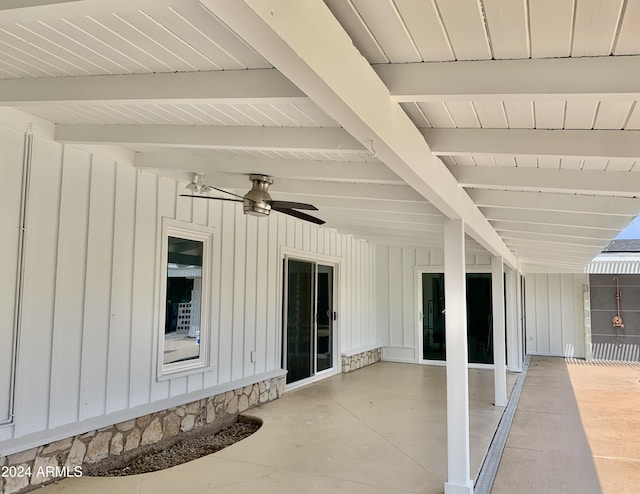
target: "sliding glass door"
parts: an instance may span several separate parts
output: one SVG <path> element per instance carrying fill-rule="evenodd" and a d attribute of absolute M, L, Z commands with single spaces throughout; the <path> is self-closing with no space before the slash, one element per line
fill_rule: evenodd
<path fill-rule="evenodd" d="M 334 346 L 334 267 L 313 262 L 287 258 L 284 263 L 283 350 L 283 368 L 287 369 L 287 385 L 312 377 L 317 373 L 334 368 L 335 353 Z"/>
<path fill-rule="evenodd" d="M 467 273 L 466 280 L 467 300 L 466 298 L 468 355 L 469 363 L 493 364 L 493 331 L 491 285 L 491 273 Z M 422 323 L 422 360 L 446 361 L 446 333 L 444 311 L 445 307 L 444 284 L 444 273 L 422 273 L 420 280 L 421 285 Z"/>

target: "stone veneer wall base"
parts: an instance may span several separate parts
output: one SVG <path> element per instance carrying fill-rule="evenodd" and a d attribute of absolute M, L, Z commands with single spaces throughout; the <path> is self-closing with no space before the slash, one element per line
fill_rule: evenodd
<path fill-rule="evenodd" d="M 60 478 L 61 474 L 71 476 L 80 468 L 83 474 L 100 469 L 99 463 L 119 463 L 138 456 L 160 445 L 174 443 L 187 433 L 199 430 L 215 431 L 235 422 L 239 414 L 251 408 L 275 400 L 284 394 L 285 378 L 281 376 L 178 406 L 44 445 L 0 458 L 0 467 L 15 467 L 20 471 L 31 471 L 31 476 L 19 475 L 0 478 L 0 494 L 15 494 L 29 491 Z M 48 470 L 59 473 L 53 476 L 37 474 Z"/>
<path fill-rule="evenodd" d="M 351 355 L 342 355 L 342 373 L 348 373 L 373 364 L 380 361 L 382 356 L 382 346 L 374 349 Z"/>

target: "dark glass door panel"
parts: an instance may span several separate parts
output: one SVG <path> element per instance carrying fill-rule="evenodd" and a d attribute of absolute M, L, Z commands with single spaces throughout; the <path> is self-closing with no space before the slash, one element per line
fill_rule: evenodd
<path fill-rule="evenodd" d="M 492 310 L 491 273 L 466 273 L 466 291 L 468 362 L 473 363 L 493 364 L 493 331 Z M 422 324 L 423 338 L 422 359 L 427 360 L 446 360 L 445 318 L 444 277 L 444 273 L 422 273 Z"/>
<path fill-rule="evenodd" d="M 314 335 L 315 264 L 306 262 L 289 259 L 287 263 L 286 308 L 286 368 L 288 372 L 286 380 L 287 384 L 295 382 L 309 377 L 313 374 Z"/>
<path fill-rule="evenodd" d="M 446 360 L 446 355 L 444 303 L 444 273 L 422 273 L 422 280 L 423 347 L 423 360 Z"/>
<path fill-rule="evenodd" d="M 316 300 L 317 320 L 317 327 L 316 346 L 317 350 L 316 359 L 316 371 L 318 372 L 329 369 L 333 367 L 333 266 L 318 265 L 317 296 Z"/>

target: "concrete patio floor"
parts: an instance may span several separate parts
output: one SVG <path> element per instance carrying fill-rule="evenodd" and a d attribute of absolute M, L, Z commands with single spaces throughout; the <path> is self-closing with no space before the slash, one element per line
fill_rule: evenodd
<path fill-rule="evenodd" d="M 248 411 L 265 422 L 260 430 L 249 438 L 213 455 L 160 472 L 120 478 L 88 478 L 66 479 L 38 490 L 41 494 L 112 494 L 135 494 L 190 493 L 243 494 L 256 491 L 262 494 L 341 493 L 385 494 L 404 493 L 441 494 L 446 478 L 446 387 L 444 367 L 383 362 L 346 375 L 338 375 L 288 393 L 282 399 Z M 469 374 L 472 477 L 477 474 L 504 409 L 493 406 L 493 371 L 470 369 Z M 511 390 L 517 375 L 508 375 L 508 385 Z"/>
<path fill-rule="evenodd" d="M 323 492 L 442 494 L 446 475 L 446 407 L 445 368 L 383 362 L 352 373 L 336 376 L 287 393 L 282 399 L 248 411 L 265 422 L 255 435 L 213 455 L 160 472 L 120 478 L 89 478 L 67 479 L 37 490 L 44 494 L 129 494 L 196 493 L 243 494 L 249 492 L 292 494 Z M 533 356 L 493 487 L 492 494 L 571 494 L 575 493 L 634 494 L 640 493 L 640 364 L 597 363 Z M 493 406 L 493 371 L 470 369 L 469 374 L 472 477 L 476 477 L 503 410 Z M 508 374 L 508 386 L 511 391 L 517 376 Z"/>
<path fill-rule="evenodd" d="M 531 361 L 513 422 L 493 488 L 492 494 L 578 494 L 636 494 L 640 492 L 640 364 L 613 362 L 586 362 L 579 360 L 545 357 L 533 357 Z"/>

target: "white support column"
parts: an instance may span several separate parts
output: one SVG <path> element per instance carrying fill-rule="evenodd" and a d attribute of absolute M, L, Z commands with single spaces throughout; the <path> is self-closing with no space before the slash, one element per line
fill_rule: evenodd
<path fill-rule="evenodd" d="M 492 303 L 493 325 L 494 379 L 494 406 L 507 406 L 506 376 L 506 355 L 505 332 L 505 311 L 504 288 L 504 270 L 502 257 L 498 256 L 492 256 Z"/>
<path fill-rule="evenodd" d="M 473 494 L 473 482 L 470 477 L 469 409 L 468 386 L 468 367 L 465 266 L 464 223 L 461 219 L 450 219 L 444 221 L 445 283 L 446 364 L 447 390 L 447 429 L 448 463 L 448 479 L 445 485 L 445 494 Z"/>
<path fill-rule="evenodd" d="M 524 279 L 521 272 L 517 271 L 516 274 L 516 293 L 517 303 L 516 307 L 517 319 L 518 353 L 520 362 L 524 362 L 524 357 L 526 353 L 525 348 L 525 344 L 526 322 L 524 318 L 525 317 L 524 294 L 522 290 L 524 282 Z"/>

